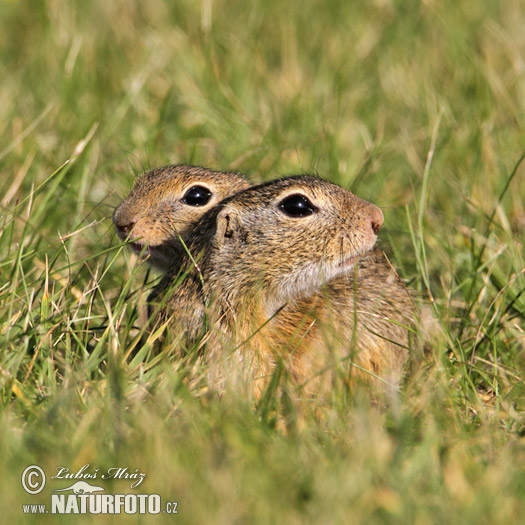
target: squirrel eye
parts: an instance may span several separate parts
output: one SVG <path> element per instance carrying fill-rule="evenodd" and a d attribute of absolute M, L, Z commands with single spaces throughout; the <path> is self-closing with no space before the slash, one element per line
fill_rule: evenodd
<path fill-rule="evenodd" d="M 211 191 L 206 188 L 202 186 L 192 186 L 186 193 L 182 199 L 182 202 L 190 206 L 194 206 L 196 207 L 206 205 L 209 201 L 212 195 Z"/>
<path fill-rule="evenodd" d="M 280 202 L 279 207 L 283 212 L 292 217 L 302 217 L 310 215 L 318 210 L 307 198 L 302 195 L 296 194 L 287 197 Z"/>

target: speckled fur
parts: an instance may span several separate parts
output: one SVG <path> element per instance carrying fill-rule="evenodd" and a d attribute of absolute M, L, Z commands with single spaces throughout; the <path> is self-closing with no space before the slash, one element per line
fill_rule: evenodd
<path fill-rule="evenodd" d="M 202 334 L 203 318 L 209 321 L 205 358 L 212 367 L 215 383 L 225 382 L 227 371 L 216 364 L 224 360 L 225 348 L 236 348 L 231 357 L 229 369 L 261 379 L 255 382 L 254 393 L 259 396 L 277 361 L 283 364 L 289 377 L 312 393 L 328 388 L 332 377 L 331 373 L 320 374 L 325 368 L 331 369 L 351 360 L 360 378 L 377 376 L 390 383 L 398 383 L 409 345 L 407 329 L 415 317 L 413 302 L 405 286 L 390 267 L 381 251 L 374 247 L 376 236 L 370 225 L 372 205 L 338 186 L 316 177 L 302 175 L 284 178 L 244 190 L 226 199 L 204 215 L 188 239 L 189 252 L 198 259 L 197 268 L 185 255 L 166 275 L 150 297 L 153 304 L 159 301 L 182 267 L 190 274 L 171 296 L 159 319 L 169 319 L 175 332 L 193 341 Z M 307 217 L 296 218 L 285 215 L 277 206 L 284 198 L 295 193 L 306 195 L 319 211 Z M 358 268 L 354 267 L 354 257 L 359 257 Z"/>
<path fill-rule="evenodd" d="M 161 271 L 166 271 L 176 260 L 181 258 L 183 248 L 178 236 L 186 240 L 194 225 L 206 212 L 226 197 L 250 186 L 250 183 L 237 173 L 215 171 L 200 167 L 185 165 L 172 165 L 152 170 L 142 175 L 136 180 L 133 189 L 123 202 L 117 207 L 112 217 L 121 240 L 128 239 L 128 232 L 121 227 L 134 224 L 129 238 L 138 239 L 131 245 L 137 253 L 143 252 L 148 258 L 148 262 Z M 204 206 L 193 207 L 185 204 L 182 199 L 188 189 L 196 185 L 203 186 L 211 191 L 210 201 Z"/>

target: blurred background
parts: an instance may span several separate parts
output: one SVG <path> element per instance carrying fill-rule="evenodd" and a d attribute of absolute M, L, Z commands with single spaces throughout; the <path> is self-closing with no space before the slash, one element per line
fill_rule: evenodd
<path fill-rule="evenodd" d="M 59 184 L 60 205 L 49 211 L 60 218 L 61 231 L 80 226 L 70 221 L 106 216 L 131 187 L 134 175 L 154 166 L 180 162 L 244 171 L 254 182 L 297 172 L 314 172 L 348 187 L 386 209 L 386 230 L 406 231 L 403 206 L 412 203 L 422 179 L 434 127 L 438 126 L 430 183 L 428 212 L 435 221 L 447 220 L 450 243 L 457 227 L 474 225 L 480 214 L 489 214 L 503 177 L 509 172 L 523 150 L 524 64 L 523 5 L 518 1 L 495 2 L 390 0 L 313 2 L 161 1 L 65 2 L 49 1 L 0 1 L 1 33 L 0 161 L 2 165 L 1 195 L 11 202 L 42 181 L 75 152 L 75 146 L 91 131 L 89 148 Z M 512 227 L 523 228 L 523 192 L 513 192 L 508 203 Z M 395 243 L 409 244 L 402 235 Z"/>

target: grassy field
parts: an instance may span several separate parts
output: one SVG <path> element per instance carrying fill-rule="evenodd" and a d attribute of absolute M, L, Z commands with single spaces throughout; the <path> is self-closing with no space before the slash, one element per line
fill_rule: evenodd
<path fill-rule="evenodd" d="M 179 503 L 177 516 L 129 516 L 126 521 L 168 521 L 186 523 L 516 523 L 525 521 L 525 282 L 523 242 L 525 230 L 525 60 L 525 9 L 521 1 L 416 0 L 330 1 L 102 1 L 81 2 L 0 0 L 0 348 L 0 505 L 4 522 L 113 522 L 113 517 L 24 516 L 22 504 L 49 503 L 52 490 L 67 485 L 51 478 L 59 467 L 99 469 L 122 467 L 148 475 L 137 490 Z M 178 162 L 243 171 L 254 183 L 291 173 L 316 172 L 382 207 L 386 217 L 380 243 L 423 304 L 422 337 L 428 354 L 411 370 L 397 398 L 386 407 L 374 407 L 362 390 L 334 396 L 321 418 L 308 406 L 296 425 L 294 411 L 282 412 L 278 399 L 269 399 L 272 410 L 231 392 L 217 399 L 186 386 L 184 370 L 173 360 L 148 356 L 151 340 L 139 332 L 139 315 L 155 277 L 118 242 L 111 220 L 112 211 L 129 190 L 136 175 L 147 168 Z M 35 463 L 46 471 L 47 487 L 38 495 L 28 495 L 21 486 L 22 470 Z M 103 482 L 108 493 L 130 492 L 128 481 Z M 290 425 L 287 432 L 274 422 L 276 413 Z"/>

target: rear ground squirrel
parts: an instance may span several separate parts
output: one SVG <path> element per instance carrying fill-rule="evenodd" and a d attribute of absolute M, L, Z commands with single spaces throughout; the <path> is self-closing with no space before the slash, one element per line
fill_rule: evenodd
<path fill-rule="evenodd" d="M 249 182 L 237 173 L 215 171 L 200 167 L 185 165 L 171 165 L 150 171 L 140 176 L 135 182 L 133 189 L 123 202 L 117 207 L 113 215 L 113 221 L 121 240 L 137 239 L 130 245 L 137 254 L 143 253 L 149 262 L 158 269 L 166 271 L 175 259 L 179 259 L 183 248 L 178 235 L 185 241 L 194 225 L 202 215 L 226 197 L 250 186 Z"/>

